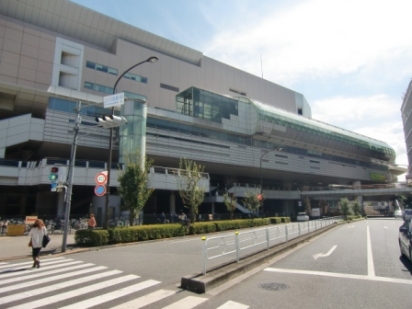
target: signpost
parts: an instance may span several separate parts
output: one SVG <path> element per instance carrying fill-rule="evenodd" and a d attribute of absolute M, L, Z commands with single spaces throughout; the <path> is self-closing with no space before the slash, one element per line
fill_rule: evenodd
<path fill-rule="evenodd" d="M 94 191 L 96 196 L 104 196 L 106 193 L 106 186 L 104 185 L 98 185 L 96 186 Z"/>
<path fill-rule="evenodd" d="M 106 96 L 103 98 L 104 108 L 113 107 L 124 104 L 124 93 L 117 93 L 119 94 L 115 94 L 107 96 Z"/>
<path fill-rule="evenodd" d="M 106 185 L 105 185 L 107 182 L 107 171 L 104 171 L 97 174 L 96 173 L 95 179 L 96 185 L 94 191 L 96 196 L 104 196 L 106 193 Z"/>

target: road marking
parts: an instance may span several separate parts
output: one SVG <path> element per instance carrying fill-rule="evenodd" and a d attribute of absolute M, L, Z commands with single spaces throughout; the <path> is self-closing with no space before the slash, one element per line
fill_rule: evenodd
<path fill-rule="evenodd" d="M 12 282 L 16 282 L 28 279 L 42 277 L 46 275 L 54 274 L 66 271 L 78 269 L 90 266 L 92 266 L 95 264 L 83 264 L 65 268 L 62 267 L 70 266 L 72 265 L 82 263 L 78 261 L 74 261 L 76 262 L 72 262 L 61 265 L 55 265 L 50 267 L 46 269 L 47 271 L 43 272 L 40 272 L 36 270 L 35 274 L 32 273 L 33 269 L 32 268 L 30 272 L 19 272 L 8 274 L 1 276 L 0 285 L 3 285 Z M 24 276 L 18 277 L 17 278 L 14 276 L 21 275 L 24 274 L 27 274 Z M 60 268 L 56 270 L 48 271 L 48 270 L 58 268 L 59 266 Z M 10 278 L 6 280 L 3 278 L 7 278 L 10 277 L 15 277 L 15 278 Z M 29 273 L 33 274 L 31 275 L 26 275 Z"/>
<path fill-rule="evenodd" d="M 92 298 L 76 303 L 63 307 L 58 308 L 60 309 L 85 309 L 116 299 L 130 294 L 147 288 L 155 285 L 161 282 L 154 280 L 148 280 L 146 281 L 111 292 Z"/>
<path fill-rule="evenodd" d="M 386 229 L 388 229 L 388 227 L 386 226 L 383 227 Z"/>
<path fill-rule="evenodd" d="M 8 309 L 25 309 L 29 308 L 33 309 L 41 307 L 48 306 L 51 304 L 66 300 L 75 297 L 79 296 L 96 291 L 109 287 L 122 283 L 133 280 L 135 280 L 139 276 L 132 275 L 129 275 L 107 281 L 104 281 L 93 285 L 89 285 L 78 289 L 66 292 L 30 302 L 11 307 Z"/>
<path fill-rule="evenodd" d="M 412 285 L 412 280 L 404 279 L 399 279 L 383 277 L 374 277 L 362 275 L 347 274 L 339 273 L 335 273 L 316 271 L 297 270 L 287 269 L 270 268 L 266 268 L 265 271 L 275 272 L 282 273 L 301 274 L 310 275 L 322 276 L 340 278 L 352 279 L 383 282 L 391 283 L 395 283 Z"/>
<path fill-rule="evenodd" d="M 347 228 L 354 228 L 354 225 L 350 225 L 352 226 L 347 226 Z"/>
<path fill-rule="evenodd" d="M 325 253 L 320 253 L 313 255 L 313 257 L 316 261 L 319 257 L 326 257 L 330 256 L 337 247 L 337 245 L 334 245 L 328 252 L 324 254 Z"/>
<path fill-rule="evenodd" d="M 13 269 L 17 267 L 32 265 L 33 264 L 32 260 L 31 262 L 25 262 L 13 264 L 9 264 L 3 263 L 7 265 L 4 265 L 0 266 L 0 269 L 4 269 L 8 268 L 13 267 Z M 60 260 L 60 261 L 64 259 L 67 260 L 73 260 L 71 259 L 67 259 L 60 257 L 61 258 L 56 258 L 44 260 L 41 261 L 44 263 L 46 263 L 50 261 Z"/>
<path fill-rule="evenodd" d="M 204 298 L 192 296 L 189 296 L 167 306 L 162 308 L 163 309 L 190 309 L 195 307 L 204 302 L 208 300 L 208 298 Z"/>
<path fill-rule="evenodd" d="M 96 274 L 91 276 L 87 276 L 72 280 L 63 282 L 45 287 L 18 293 L 13 295 L 7 296 L 0 298 L 0 304 L 4 304 L 19 300 L 25 299 L 26 298 L 35 296 L 54 291 L 60 289 L 72 286 L 78 284 L 84 283 L 95 280 L 110 276 L 121 273 L 123 271 L 115 270 L 105 272 Z"/>
<path fill-rule="evenodd" d="M 87 269 L 83 269 L 75 272 L 71 272 L 57 276 L 49 277 L 33 281 L 21 283 L 4 287 L 0 289 L 0 293 L 8 292 L 22 288 L 30 287 L 31 286 L 45 283 L 49 283 L 54 281 L 79 275 L 83 275 L 83 274 L 99 270 L 105 269 L 107 268 L 103 266 L 100 266 L 96 267 Z"/>
<path fill-rule="evenodd" d="M 249 306 L 239 303 L 231 301 L 228 301 L 216 309 L 248 309 L 249 307 Z"/>
<path fill-rule="evenodd" d="M 367 252 L 368 270 L 368 276 L 371 277 L 375 277 L 375 274 L 373 257 L 371 243 L 370 235 L 369 226 L 367 226 Z"/>
<path fill-rule="evenodd" d="M 152 293 L 143 296 L 120 305 L 110 308 L 111 309 L 138 309 L 153 303 L 160 300 L 177 293 L 177 291 L 165 290 L 159 290 Z"/>
<path fill-rule="evenodd" d="M 174 244 L 181 243 L 190 242 L 191 241 L 198 240 L 201 238 L 197 239 L 191 239 L 176 241 L 170 242 L 170 244 Z"/>

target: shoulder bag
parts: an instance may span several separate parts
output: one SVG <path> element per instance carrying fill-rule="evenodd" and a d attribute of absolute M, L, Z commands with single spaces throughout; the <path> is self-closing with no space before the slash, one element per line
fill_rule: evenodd
<path fill-rule="evenodd" d="M 46 234 L 43 235 L 42 246 L 44 249 L 50 241 L 51 240 L 46 231 Z"/>

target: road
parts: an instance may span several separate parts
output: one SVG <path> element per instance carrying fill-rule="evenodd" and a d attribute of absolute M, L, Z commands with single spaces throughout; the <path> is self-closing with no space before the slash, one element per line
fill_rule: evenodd
<path fill-rule="evenodd" d="M 412 264 L 401 257 L 397 240 L 398 230 L 403 221 L 390 219 L 382 220 L 369 219 L 350 224 L 345 224 L 309 242 L 280 259 L 276 260 L 265 268 L 212 298 L 198 309 L 216 308 L 223 300 L 228 299 L 247 305 L 254 309 L 265 308 L 314 308 L 318 309 L 329 308 L 369 308 L 373 309 L 386 308 L 412 308 Z"/>
<path fill-rule="evenodd" d="M 263 266 L 252 275 L 242 277 L 220 288 L 201 295 L 179 289 L 180 279 L 183 275 L 199 272 L 202 268 L 200 237 L 189 237 L 117 247 L 103 250 L 80 253 L 57 258 L 44 258 L 40 269 L 31 269 L 31 262 L 27 260 L 10 261 L 0 266 L 0 308 L 131 308 L 206 309 L 217 308 L 221 309 L 270 308 L 389 308 L 410 308 L 412 303 L 412 265 L 400 258 L 397 236 L 401 220 L 367 220 L 349 224 L 344 224 Z"/>

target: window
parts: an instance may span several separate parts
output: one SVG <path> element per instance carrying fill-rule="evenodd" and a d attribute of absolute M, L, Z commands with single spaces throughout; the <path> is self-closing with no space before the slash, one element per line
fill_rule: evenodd
<path fill-rule="evenodd" d="M 242 95 L 242 96 L 246 96 L 246 92 L 245 92 L 231 88 L 229 88 L 229 91 Z"/>
<path fill-rule="evenodd" d="M 89 68 L 99 71 L 118 76 L 118 70 L 113 68 L 112 68 L 99 64 L 89 61 L 86 62 L 86 67 Z"/>
<path fill-rule="evenodd" d="M 161 83 L 160 86 L 162 88 L 177 92 L 179 92 L 179 88 L 165 84 Z"/>
<path fill-rule="evenodd" d="M 138 94 L 125 91 L 123 91 L 125 95 L 126 98 L 129 99 L 135 99 L 137 100 L 146 102 L 147 101 L 147 97 L 143 95 Z"/>
<path fill-rule="evenodd" d="M 128 79 L 143 83 L 146 83 L 147 85 L 147 78 L 145 77 L 130 73 L 126 73 L 123 77 Z"/>
<path fill-rule="evenodd" d="M 84 84 L 84 88 L 100 92 L 109 94 L 113 94 L 113 88 L 106 86 L 92 83 L 88 82 L 85 82 Z"/>

